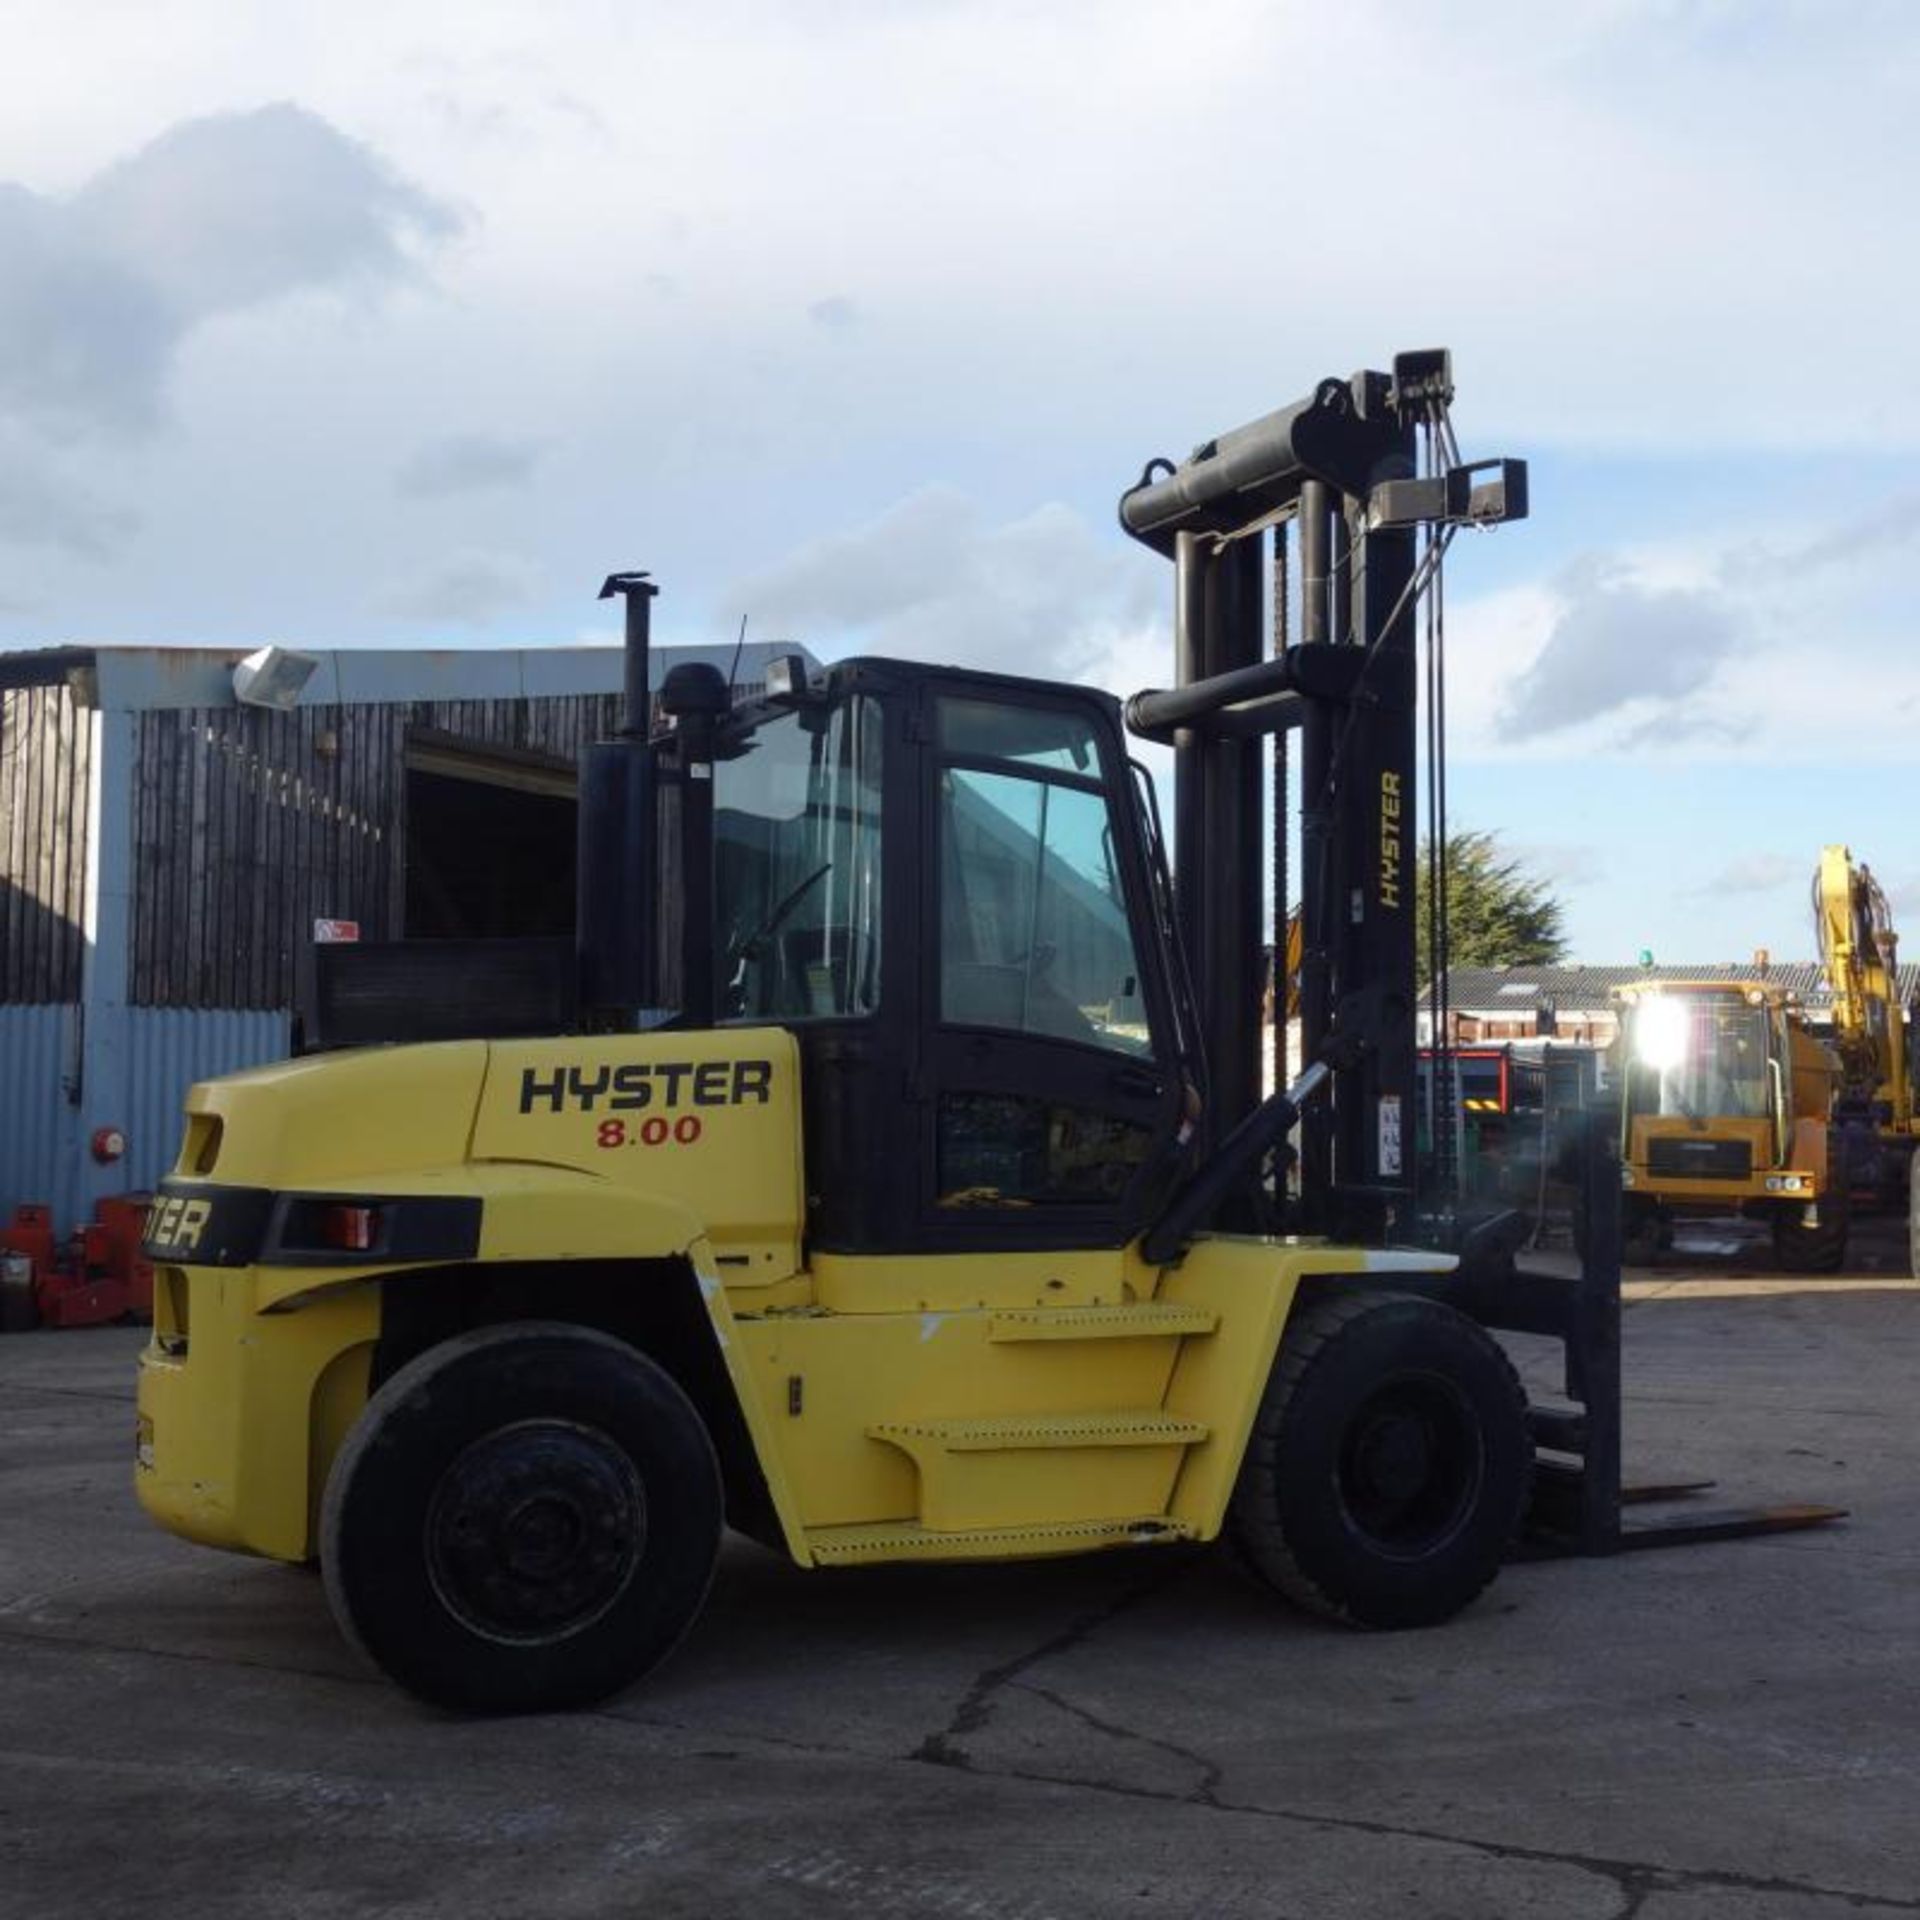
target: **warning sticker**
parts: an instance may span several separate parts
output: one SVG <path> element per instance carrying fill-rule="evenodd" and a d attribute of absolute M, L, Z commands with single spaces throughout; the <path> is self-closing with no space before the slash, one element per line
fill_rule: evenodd
<path fill-rule="evenodd" d="M 1399 1176 L 1402 1171 L 1402 1104 L 1400 1095 L 1381 1095 L 1378 1102 L 1378 1170 L 1382 1177 Z"/>

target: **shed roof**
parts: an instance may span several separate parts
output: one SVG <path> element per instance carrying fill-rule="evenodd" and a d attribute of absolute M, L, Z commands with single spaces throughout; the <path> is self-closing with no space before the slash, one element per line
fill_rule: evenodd
<path fill-rule="evenodd" d="M 1766 981 L 1795 993 L 1811 1011 L 1828 1007 L 1832 998 L 1819 962 L 1795 960 L 1761 967 L 1748 963 L 1664 964 L 1651 968 L 1634 965 L 1517 965 L 1505 967 L 1454 967 L 1448 973 L 1448 1001 L 1454 1014 L 1498 1015 L 1503 1012 L 1530 1013 L 1550 1003 L 1561 1013 L 1608 1011 L 1614 988 L 1660 979 L 1687 980 Z M 1903 1002 L 1911 1002 L 1920 988 L 1920 963 L 1906 963 L 1898 968 L 1898 991 Z M 1420 1006 L 1430 1006 L 1430 990 L 1422 991 Z"/>
<path fill-rule="evenodd" d="M 294 650 L 308 654 L 320 663 L 297 699 L 300 706 L 404 703 L 419 701 L 532 698 L 617 693 L 623 685 L 623 648 L 617 645 L 515 648 Z M 252 650 L 242 647 L 66 646 L 0 654 L 0 689 L 71 683 L 82 704 L 111 712 L 233 705 L 232 669 Z M 656 688 L 669 668 L 686 663 L 713 664 L 725 673 L 733 667 L 735 647 L 655 645 L 649 675 Z M 738 678 L 759 683 L 769 658 L 797 652 L 817 666 L 808 650 L 789 643 L 747 642 L 739 651 Z"/>

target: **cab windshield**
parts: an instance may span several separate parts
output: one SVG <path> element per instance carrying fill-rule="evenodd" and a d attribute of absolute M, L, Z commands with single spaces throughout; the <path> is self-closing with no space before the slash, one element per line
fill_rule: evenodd
<path fill-rule="evenodd" d="M 1694 1120 L 1710 1117 L 1766 1118 L 1769 1112 L 1769 1020 L 1767 1007 L 1748 1003 L 1742 994 L 1670 994 L 1638 998 L 1629 1009 L 1626 1028 L 1628 1098 L 1632 1113 L 1646 1117 L 1676 1117 Z"/>
<path fill-rule="evenodd" d="M 758 727 L 715 765 L 715 934 L 722 1019 L 787 1021 L 871 1014 L 879 1003 L 881 917 L 880 809 L 883 726 L 880 706 L 857 696 L 828 708 L 812 706 L 781 715 Z"/>

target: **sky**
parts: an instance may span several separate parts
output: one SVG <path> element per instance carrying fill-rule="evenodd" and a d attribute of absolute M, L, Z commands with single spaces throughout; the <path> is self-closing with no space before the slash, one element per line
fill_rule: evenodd
<path fill-rule="evenodd" d="M 664 640 L 796 639 L 822 657 L 878 651 L 1133 687 L 1170 677 L 1170 570 L 1117 532 L 1114 503 L 1141 468 L 1409 346 L 1452 349 L 1463 452 L 1530 460 L 1531 519 L 1455 541 L 1447 574 L 1451 824 L 1490 831 L 1561 897 L 1574 959 L 1811 957 L 1807 889 L 1822 844 L 1846 840 L 1920 921 L 1920 842 L 1904 780 L 1920 719 L 1909 580 L 1920 557 L 1920 383 L 1911 379 L 1920 9 L 1898 0 L 1479 0 L 1479 4 L 1026 4 L 418 0 L 0 0 L 0 649 L 72 642 L 351 647 L 575 644 L 617 631 L 593 593 L 608 570 L 652 568 Z"/>

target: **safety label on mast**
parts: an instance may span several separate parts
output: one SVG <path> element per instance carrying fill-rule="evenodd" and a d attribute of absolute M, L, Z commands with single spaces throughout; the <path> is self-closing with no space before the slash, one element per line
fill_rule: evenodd
<path fill-rule="evenodd" d="M 1402 1103 L 1399 1094 L 1381 1095 L 1378 1101 L 1378 1170 L 1382 1177 L 1399 1176 L 1402 1171 Z"/>

